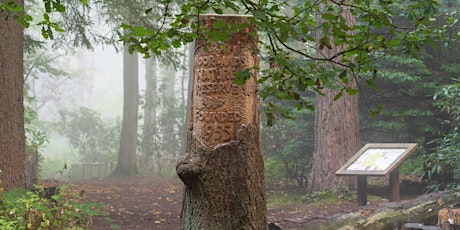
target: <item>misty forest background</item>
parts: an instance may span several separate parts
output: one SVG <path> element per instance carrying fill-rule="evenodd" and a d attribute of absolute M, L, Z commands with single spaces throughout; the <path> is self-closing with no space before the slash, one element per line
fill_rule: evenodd
<path fill-rule="evenodd" d="M 137 131 L 137 166 L 139 174 L 150 175 L 160 174 L 175 176 L 175 161 L 184 153 L 185 143 L 184 137 L 188 126 L 187 110 L 192 52 L 193 48 L 189 46 L 172 49 L 159 58 L 151 57 L 147 58 L 129 53 L 118 40 L 119 25 L 124 19 L 118 15 L 130 15 L 122 1 L 113 1 L 107 5 L 83 4 L 75 1 L 66 3 L 66 11 L 56 17 L 63 17 L 65 32 L 54 34 L 54 39 L 42 41 L 43 30 L 39 27 L 32 26 L 25 31 L 26 35 L 24 62 L 27 148 L 28 152 L 39 151 L 40 177 L 64 180 L 82 179 L 81 164 L 117 164 L 123 108 L 123 78 L 124 68 L 131 68 L 132 79 L 139 79 L 139 105 Z M 406 55 L 388 54 L 374 60 L 379 73 L 378 78 L 374 79 L 375 86 L 366 84 L 366 78 L 361 79 L 359 97 L 361 146 L 367 143 L 392 142 L 398 143 L 409 142 L 419 143 L 420 148 L 407 159 L 401 169 L 401 174 L 423 178 L 429 183 L 428 190 L 460 187 L 457 180 L 460 176 L 460 138 L 458 134 L 460 105 L 460 41 L 453 39 L 448 42 L 440 41 L 417 52 L 419 60 Z M 307 188 L 311 169 L 314 144 L 314 111 L 304 108 L 300 109 L 284 95 L 279 94 L 263 99 L 260 104 L 262 112 L 274 105 L 284 105 L 280 114 L 261 115 L 261 140 L 265 163 L 266 183 L 274 186 Z M 451 25 L 458 25 L 460 0 L 443 1 L 441 10 L 445 16 L 437 19 L 436 23 L 443 24 L 447 19 Z M 39 21 L 43 14 L 42 7 L 36 7 L 41 1 L 27 0 L 26 11 Z M 316 93 L 305 91 L 299 95 L 308 101 L 314 102 Z M 449 31 L 453 38 L 459 37 L 460 27 L 452 26 Z M 138 11 L 145 10 L 145 4 L 130 7 Z M 261 65 L 268 65 L 267 60 L 261 60 Z"/>

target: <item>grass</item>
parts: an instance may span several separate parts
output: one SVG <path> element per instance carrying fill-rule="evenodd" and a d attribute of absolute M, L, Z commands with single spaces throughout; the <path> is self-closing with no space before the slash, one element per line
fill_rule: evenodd
<path fill-rule="evenodd" d="M 299 205 L 304 205 L 305 194 L 292 194 L 284 193 L 282 194 L 276 194 L 268 195 L 267 202 L 267 208 L 271 209 L 280 208 L 288 206 Z"/>
<path fill-rule="evenodd" d="M 287 207 L 303 206 L 308 205 L 315 207 L 319 207 L 337 204 L 341 199 L 336 195 L 329 191 L 319 192 L 311 194 L 305 195 L 307 194 L 292 194 L 286 193 L 274 194 L 268 195 L 267 204 L 267 208 L 271 209 Z"/>
<path fill-rule="evenodd" d="M 267 209 L 273 209 L 287 207 L 294 207 L 305 206 L 307 205 L 314 208 L 335 205 L 341 201 L 346 200 L 356 200 L 356 195 L 354 194 L 351 196 L 347 196 L 343 199 L 343 195 L 339 194 L 339 195 L 335 194 L 330 191 L 325 191 L 321 192 L 317 192 L 312 194 L 291 194 L 287 193 L 269 194 L 267 200 Z M 368 195 L 368 201 L 378 201 L 384 198 L 378 196 Z"/>

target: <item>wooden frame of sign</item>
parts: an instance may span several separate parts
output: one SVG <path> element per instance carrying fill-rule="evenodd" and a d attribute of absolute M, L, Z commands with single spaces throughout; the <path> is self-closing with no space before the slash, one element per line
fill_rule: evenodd
<path fill-rule="evenodd" d="M 357 195 L 358 205 L 367 205 L 367 176 L 385 176 L 389 175 L 389 184 L 390 190 L 389 201 L 399 201 L 399 167 L 409 154 L 416 150 L 417 144 L 413 143 L 371 143 L 366 145 L 362 148 L 337 171 L 335 175 L 342 176 L 357 176 Z"/>

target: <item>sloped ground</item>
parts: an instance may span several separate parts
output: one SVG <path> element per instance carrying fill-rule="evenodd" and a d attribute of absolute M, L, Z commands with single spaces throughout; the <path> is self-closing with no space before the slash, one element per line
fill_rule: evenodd
<path fill-rule="evenodd" d="M 112 227 L 116 225 L 118 229 L 127 230 L 170 230 L 180 229 L 180 215 L 182 204 L 183 185 L 178 178 L 158 177 L 142 177 L 119 178 L 111 178 L 102 180 L 96 179 L 74 182 L 74 189 L 79 191 L 83 190 L 85 201 L 100 203 L 105 204 L 105 211 L 109 219 L 98 217 L 94 218 L 90 230 L 98 230 L 117 229 Z M 268 222 L 275 223 L 283 229 L 308 229 L 309 222 L 314 221 L 326 221 L 332 216 L 339 213 L 344 213 L 354 211 L 358 209 L 356 201 L 340 201 L 339 203 L 332 205 L 319 206 L 302 203 L 281 208 L 268 209 Z M 382 202 L 386 200 L 378 200 L 373 203 Z"/>

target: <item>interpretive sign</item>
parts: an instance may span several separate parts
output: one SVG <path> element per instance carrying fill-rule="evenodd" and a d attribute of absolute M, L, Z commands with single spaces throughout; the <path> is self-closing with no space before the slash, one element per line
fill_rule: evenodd
<path fill-rule="evenodd" d="M 365 205 L 367 202 L 367 176 L 385 176 L 389 174 L 389 187 L 390 191 L 389 198 L 390 201 L 399 201 L 399 166 L 407 157 L 411 153 L 416 149 L 417 144 L 413 143 L 371 143 L 366 145 L 340 168 L 336 173 L 336 175 L 353 175 L 357 176 L 357 199 L 359 205 Z"/>
<path fill-rule="evenodd" d="M 361 175 L 384 176 L 400 165 L 408 155 L 414 151 L 417 145 L 413 143 L 372 143 L 366 145 L 340 168 L 336 173 L 336 175 Z"/>

